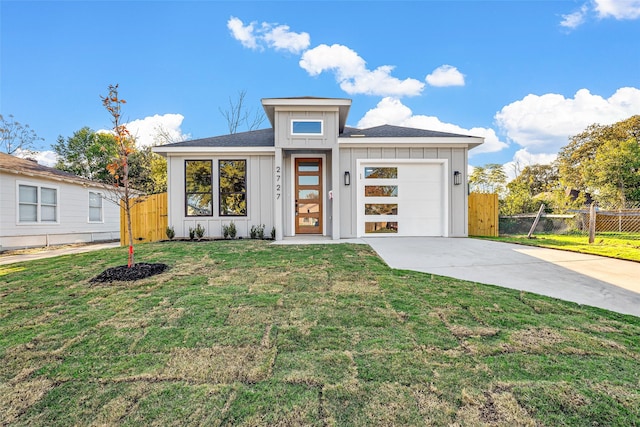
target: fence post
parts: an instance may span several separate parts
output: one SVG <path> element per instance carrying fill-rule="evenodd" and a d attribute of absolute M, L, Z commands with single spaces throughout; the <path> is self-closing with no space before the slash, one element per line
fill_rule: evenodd
<path fill-rule="evenodd" d="M 540 207 L 536 217 L 529 232 L 527 236 L 528 239 L 531 239 L 534 232 L 538 224 L 539 220 L 541 216 L 544 211 L 545 206 L 543 202 Z"/>
<path fill-rule="evenodd" d="M 596 202 L 594 202 L 590 205 L 589 228 L 589 244 L 593 244 L 595 240 L 596 224 Z"/>

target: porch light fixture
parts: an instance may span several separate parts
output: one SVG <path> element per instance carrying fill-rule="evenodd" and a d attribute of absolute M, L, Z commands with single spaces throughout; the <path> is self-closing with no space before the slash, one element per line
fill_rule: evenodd
<path fill-rule="evenodd" d="M 454 185 L 461 185 L 462 181 L 462 175 L 460 171 L 454 171 L 453 176 Z"/>
<path fill-rule="evenodd" d="M 345 186 L 349 186 L 351 182 L 350 176 L 350 172 L 349 171 L 345 171 L 344 174 L 344 184 Z"/>

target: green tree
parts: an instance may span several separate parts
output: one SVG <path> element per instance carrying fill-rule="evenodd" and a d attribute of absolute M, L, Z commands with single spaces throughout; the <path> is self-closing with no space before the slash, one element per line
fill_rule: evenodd
<path fill-rule="evenodd" d="M 631 139 L 638 142 L 640 135 L 640 115 L 635 115 L 625 120 L 606 126 L 595 124 L 590 126 L 582 132 L 570 138 L 570 142 L 559 151 L 557 160 L 559 177 L 561 183 L 570 189 L 581 191 L 588 191 L 587 181 L 591 182 L 589 174 L 594 170 L 592 162 L 595 158 L 600 146 L 608 142 L 622 142 Z M 592 192 L 598 188 L 591 188 Z"/>
<path fill-rule="evenodd" d="M 586 189 L 600 202 L 625 206 L 627 201 L 640 202 L 640 145 L 634 137 L 623 141 L 607 140 L 599 146 L 594 157 L 584 162 L 585 177 L 584 182 Z"/>
<path fill-rule="evenodd" d="M 77 131 L 70 137 L 66 138 L 59 136 L 56 144 L 52 147 L 58 158 L 55 168 L 64 171 L 69 172 L 88 179 L 105 183 L 113 183 L 113 177 L 107 170 L 107 165 L 111 163 L 116 154 L 116 140 L 112 134 L 104 133 L 97 133 L 88 127 L 84 127 Z"/>
<path fill-rule="evenodd" d="M 475 167 L 469 178 L 469 182 L 471 186 L 472 191 L 482 193 L 496 193 L 503 196 L 505 192 L 505 186 L 507 181 L 507 177 L 502 165 L 498 164 L 487 164 L 483 166 Z"/>
<path fill-rule="evenodd" d="M 513 180 L 519 183 L 524 183 L 528 188 L 530 195 L 533 196 L 559 188 L 559 181 L 557 167 L 556 165 L 549 165 L 535 164 L 524 167 L 523 171 Z"/>
<path fill-rule="evenodd" d="M 507 190 L 508 192 L 504 199 L 500 204 L 500 214 L 505 215 L 513 215 L 534 212 L 539 206 L 531 193 L 531 189 L 525 181 L 516 179 L 507 184 Z"/>
<path fill-rule="evenodd" d="M 30 128 L 28 124 L 22 124 L 14 119 L 13 115 L 4 116 L 0 114 L 0 150 L 6 154 L 13 155 L 19 151 L 24 151 L 29 152 L 33 149 L 36 142 L 37 141 L 43 140 L 43 138 L 38 137 L 35 131 Z"/>
<path fill-rule="evenodd" d="M 166 160 L 161 156 L 152 152 L 152 147 L 148 146 L 138 150 L 131 154 L 129 161 L 129 172 L 132 187 L 147 194 L 155 194 L 167 191 L 167 183 Z"/>

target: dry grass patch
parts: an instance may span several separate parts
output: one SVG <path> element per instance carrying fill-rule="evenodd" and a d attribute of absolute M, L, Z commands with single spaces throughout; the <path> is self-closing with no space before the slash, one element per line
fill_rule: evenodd
<path fill-rule="evenodd" d="M 122 395 L 117 396 L 106 403 L 97 413 L 94 421 L 92 425 L 100 426 L 115 425 L 127 415 L 133 413 L 138 409 L 140 400 L 144 398 L 149 392 L 150 387 L 148 383 L 144 382 L 133 383 Z"/>
<path fill-rule="evenodd" d="M 488 327 L 478 326 L 480 327 L 470 327 L 459 325 L 447 325 L 450 332 L 455 336 L 460 339 L 472 337 L 487 337 L 494 336 L 500 333 L 500 329 Z"/>
<path fill-rule="evenodd" d="M 542 328 L 529 328 L 522 330 L 515 331 L 510 335 L 506 350 L 511 349 L 509 350 L 531 353 L 543 353 L 547 351 L 558 344 L 566 342 L 568 338 L 556 331 L 549 328 L 544 327 Z"/>
<path fill-rule="evenodd" d="M 330 289 L 330 292 L 337 294 L 371 295 L 381 294 L 381 290 L 377 281 L 373 280 L 357 280 L 353 281 L 341 280 L 337 280 L 332 282 Z"/>
<path fill-rule="evenodd" d="M 456 412 L 456 408 L 450 402 L 440 399 L 434 390 L 418 386 L 414 386 L 412 389 L 413 395 L 417 403 L 419 412 L 426 425 L 436 426 L 439 425 L 446 425 L 450 424 Z"/>
<path fill-rule="evenodd" d="M 229 325 L 234 325 L 238 326 L 243 325 L 250 325 L 248 326 L 263 324 L 273 324 L 278 316 L 278 314 L 275 309 L 270 307 L 259 307 L 243 305 L 235 308 L 231 308 L 225 323 Z"/>
<path fill-rule="evenodd" d="M 47 392 L 53 388 L 54 384 L 51 380 L 44 378 L 37 378 L 26 381 L 20 381 L 16 383 L 0 383 L 0 414 L 2 414 L 2 423 L 10 423 L 14 421 L 25 411 L 31 406 L 38 402 Z"/>
<path fill-rule="evenodd" d="M 462 401 L 465 403 L 458 409 L 453 426 L 479 425 L 490 426 L 511 426 L 534 427 L 540 425 L 537 421 L 529 415 L 525 408 L 520 405 L 514 395 L 507 389 L 500 387 L 496 387 L 493 391 L 489 391 L 482 393 L 476 391 L 470 392 L 467 390 L 462 390 Z"/>
<path fill-rule="evenodd" d="M 218 347 L 189 349 L 190 348 L 177 348 L 171 351 L 166 367 L 156 376 L 160 379 L 168 379 L 225 384 L 236 381 L 248 383 L 255 383 L 264 380 L 270 376 L 274 359 L 276 355 L 276 349 L 267 349 L 259 347 L 241 347 L 219 346 Z"/>

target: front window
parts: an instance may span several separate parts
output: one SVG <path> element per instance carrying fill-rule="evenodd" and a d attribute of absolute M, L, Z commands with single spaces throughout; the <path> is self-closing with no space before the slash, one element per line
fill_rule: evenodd
<path fill-rule="evenodd" d="M 52 188 L 42 187 L 31 185 L 18 185 L 18 221 L 22 223 L 44 222 L 55 223 L 58 219 L 58 213 L 57 188 Z"/>
<path fill-rule="evenodd" d="M 213 211 L 212 198 L 213 193 L 212 176 L 212 161 L 208 160 L 187 160 L 185 163 L 185 188 L 186 210 L 186 216 L 213 216 Z"/>
<path fill-rule="evenodd" d="M 89 222 L 103 222 L 103 198 L 101 193 L 93 192 L 89 192 Z"/>
<path fill-rule="evenodd" d="M 247 216 L 246 187 L 246 160 L 219 160 L 219 197 L 220 201 L 219 208 L 219 216 Z"/>
<path fill-rule="evenodd" d="M 323 124 L 322 120 L 292 120 L 291 125 L 291 133 L 299 135 L 323 135 Z"/>

